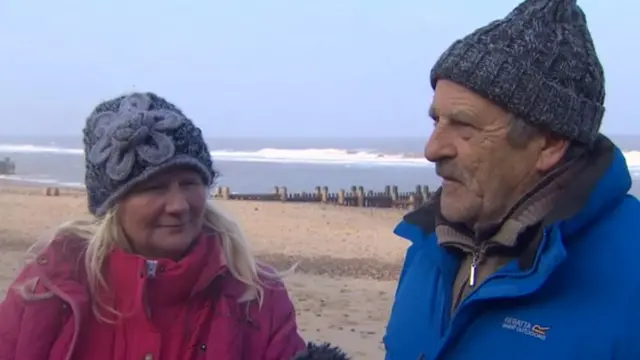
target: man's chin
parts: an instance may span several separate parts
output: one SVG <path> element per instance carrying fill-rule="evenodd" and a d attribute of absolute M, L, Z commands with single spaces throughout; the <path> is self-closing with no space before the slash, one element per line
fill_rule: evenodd
<path fill-rule="evenodd" d="M 441 196 L 441 202 L 456 202 L 456 198 L 462 197 L 464 191 L 464 187 L 459 183 L 451 181 L 443 181 L 442 184 L 441 193 L 440 198 Z"/>
<path fill-rule="evenodd" d="M 450 179 L 444 179 L 443 177 L 441 184 L 443 188 L 448 187 L 454 186 L 454 185 L 458 186 L 462 184 L 456 180 Z"/>
<path fill-rule="evenodd" d="M 455 199 L 452 195 L 448 200 L 444 195 L 441 199 L 440 208 L 441 215 L 448 221 L 454 223 L 466 223 L 469 217 L 468 210 L 467 212 L 468 206 L 465 206 L 465 203 Z"/>

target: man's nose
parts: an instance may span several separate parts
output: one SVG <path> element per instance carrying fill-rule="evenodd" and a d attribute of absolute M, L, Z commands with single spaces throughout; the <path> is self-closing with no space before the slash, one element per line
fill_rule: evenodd
<path fill-rule="evenodd" d="M 435 163 L 449 158 L 453 158 L 457 155 L 455 146 L 451 134 L 447 131 L 446 126 L 440 122 L 435 125 L 433 132 L 425 146 L 424 154 L 426 159 L 431 162 Z"/>
<path fill-rule="evenodd" d="M 170 186 L 166 195 L 166 204 L 165 209 L 167 213 L 177 214 L 185 212 L 189 210 L 189 204 L 186 195 L 183 190 L 178 184 Z"/>

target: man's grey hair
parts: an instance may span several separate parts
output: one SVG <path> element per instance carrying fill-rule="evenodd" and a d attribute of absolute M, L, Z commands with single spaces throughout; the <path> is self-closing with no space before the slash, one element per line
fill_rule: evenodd
<path fill-rule="evenodd" d="M 528 144 L 534 137 L 545 131 L 545 130 L 532 125 L 527 122 L 523 119 L 515 115 L 511 114 L 511 120 L 507 135 L 507 140 L 511 146 L 518 148 L 522 148 Z M 588 150 L 586 146 L 574 141 L 571 141 L 563 159 L 566 161 L 574 159 L 582 155 Z"/>
<path fill-rule="evenodd" d="M 521 148 L 525 146 L 537 135 L 541 133 L 541 130 L 534 126 L 530 124 L 521 118 L 514 115 L 510 115 L 511 119 L 507 135 L 507 139 L 511 146 L 518 148 Z"/>

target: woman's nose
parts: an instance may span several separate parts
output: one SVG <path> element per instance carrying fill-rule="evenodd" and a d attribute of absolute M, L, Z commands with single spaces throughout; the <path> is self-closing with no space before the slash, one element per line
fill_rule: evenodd
<path fill-rule="evenodd" d="M 189 210 L 189 204 L 188 199 L 186 195 L 179 186 L 171 186 L 169 190 L 166 195 L 166 204 L 165 208 L 167 213 L 181 213 Z"/>

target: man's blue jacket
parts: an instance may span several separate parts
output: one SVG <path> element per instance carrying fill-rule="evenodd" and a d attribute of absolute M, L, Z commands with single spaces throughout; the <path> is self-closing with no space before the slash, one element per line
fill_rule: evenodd
<path fill-rule="evenodd" d="M 460 305 L 455 313 L 451 315 L 452 285 L 460 263 L 460 255 L 437 245 L 433 217 L 428 205 L 407 215 L 395 230 L 395 234 L 412 242 L 406 255 L 384 341 L 387 360 L 463 360 L 620 359 L 640 359 L 640 261 L 640 221 L 640 202 L 628 193 L 631 185 L 631 177 L 623 155 L 609 140 L 601 136 L 590 153 L 587 168 L 563 193 L 556 207 L 540 226 L 539 237 L 519 258 L 506 265 L 475 289 Z"/>

